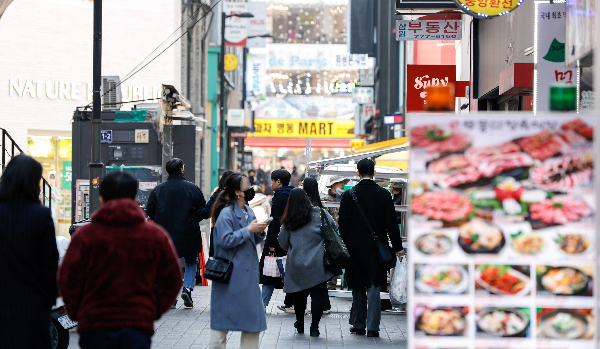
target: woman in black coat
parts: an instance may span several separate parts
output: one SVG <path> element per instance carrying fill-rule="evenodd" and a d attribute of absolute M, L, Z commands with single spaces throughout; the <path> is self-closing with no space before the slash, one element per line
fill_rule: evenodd
<path fill-rule="evenodd" d="M 0 297 L 3 301 L 0 311 L 0 347 L 5 348 L 34 349 L 51 349 L 50 324 L 50 314 L 57 297 L 57 283 L 58 255 L 53 222 L 50 209 L 41 205 L 39 200 L 42 166 L 32 158 L 24 155 L 20 155 L 13 158 L 6 168 L 0 180 Z"/>

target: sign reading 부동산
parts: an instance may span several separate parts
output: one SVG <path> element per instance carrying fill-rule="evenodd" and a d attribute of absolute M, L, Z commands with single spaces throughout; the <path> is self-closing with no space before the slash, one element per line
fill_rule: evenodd
<path fill-rule="evenodd" d="M 414 40 L 460 40 L 462 36 L 462 28 L 460 20 L 396 20 L 396 38 L 399 41 Z"/>
<path fill-rule="evenodd" d="M 411 144 L 409 182 L 410 208 L 409 229 L 408 332 L 410 349 L 433 348 L 513 348 L 526 349 L 569 348 L 596 348 L 595 320 L 597 308 L 594 286 L 597 244 L 595 229 L 596 200 L 593 173 L 593 116 L 572 113 L 527 115 L 511 114 L 489 114 L 464 117 L 450 114 L 408 114 L 408 122 Z"/>

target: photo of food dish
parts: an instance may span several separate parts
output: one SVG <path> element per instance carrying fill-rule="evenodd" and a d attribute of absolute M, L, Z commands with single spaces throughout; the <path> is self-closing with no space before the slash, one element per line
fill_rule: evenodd
<path fill-rule="evenodd" d="M 423 293 L 432 294 L 436 293 L 443 294 L 462 294 L 468 291 L 469 284 L 468 269 L 467 265 L 449 265 L 427 264 L 417 264 L 415 267 L 415 287 L 417 293 Z"/>
<path fill-rule="evenodd" d="M 592 290 L 593 266 L 537 266 L 536 268 L 538 295 L 555 296 L 592 296 Z"/>
<path fill-rule="evenodd" d="M 533 184 L 537 187 L 545 190 L 549 190 L 559 192 L 563 192 L 574 187 L 586 185 L 591 182 L 593 174 L 593 153 L 589 153 L 576 156 L 566 156 L 561 158 L 548 160 L 532 169 L 530 175 Z"/>
<path fill-rule="evenodd" d="M 444 234 L 440 232 L 433 232 L 422 235 L 418 238 L 415 243 L 417 249 L 422 253 L 429 255 L 445 255 L 449 253 L 452 247 L 452 242 L 450 238 Z"/>
<path fill-rule="evenodd" d="M 575 255 L 580 254 L 586 252 L 589 248 L 591 244 L 590 239 L 586 235 L 573 233 L 569 233 L 565 234 L 559 234 L 555 240 L 559 248 L 566 253 L 570 255 Z"/>
<path fill-rule="evenodd" d="M 532 205 L 529 207 L 530 215 L 532 221 L 538 220 L 547 225 L 562 225 L 573 222 L 577 222 L 582 218 L 592 216 L 592 211 L 584 201 L 576 199 L 568 195 L 555 195 L 551 198 Z"/>
<path fill-rule="evenodd" d="M 539 234 L 535 232 L 526 233 L 520 232 L 519 233 L 511 236 L 512 240 L 511 245 L 514 251 L 521 254 L 531 255 L 535 255 L 540 253 L 544 249 L 545 245 L 545 241 L 543 237 Z"/>
<path fill-rule="evenodd" d="M 437 125 L 427 125 L 423 126 L 412 128 L 410 135 L 411 143 L 411 147 L 424 148 L 429 152 L 438 152 L 444 154 L 460 152 L 465 150 L 471 145 L 471 137 L 466 133 L 447 126 Z"/>
<path fill-rule="evenodd" d="M 415 333 L 418 337 L 419 335 L 438 336 L 461 336 L 465 335 L 467 324 L 466 314 L 468 314 L 468 307 L 441 307 L 431 308 L 423 306 L 417 306 L 415 309 L 415 316 L 416 320 L 415 325 Z"/>
<path fill-rule="evenodd" d="M 474 215 L 473 206 L 469 198 L 455 191 L 430 191 L 413 198 L 411 205 L 413 214 L 420 214 L 432 220 L 439 220 L 449 225 L 456 225 L 468 221 Z"/>
<path fill-rule="evenodd" d="M 594 331 L 593 326 L 594 322 L 592 309 L 565 309 L 543 308 L 537 308 L 537 338 L 542 339 L 546 338 L 551 339 L 592 339 L 594 335 Z"/>
<path fill-rule="evenodd" d="M 458 243 L 465 252 L 470 254 L 483 253 L 497 253 L 501 250 L 505 243 L 505 239 L 503 234 L 500 229 L 487 222 L 480 218 L 474 218 L 459 228 L 459 232 Z"/>
<path fill-rule="evenodd" d="M 528 332 L 530 321 L 530 308 L 503 308 L 487 307 L 485 308 L 476 308 L 476 322 L 477 328 L 476 337 L 526 337 L 530 334 Z"/>
<path fill-rule="evenodd" d="M 589 140 L 593 139 L 593 127 L 592 127 L 587 124 L 582 120 L 579 118 L 572 121 L 566 123 L 561 126 L 562 129 L 566 131 L 572 130 Z"/>
<path fill-rule="evenodd" d="M 554 156 L 564 151 L 568 150 L 568 145 L 558 134 L 547 130 L 545 130 L 537 134 L 527 137 L 525 137 L 517 141 L 517 144 L 526 152 L 534 158 L 542 161 L 546 159 Z"/>
<path fill-rule="evenodd" d="M 479 295 L 492 295 L 519 296 L 529 295 L 531 286 L 530 271 L 530 266 L 506 265 L 475 265 L 475 281 L 476 293 Z"/>

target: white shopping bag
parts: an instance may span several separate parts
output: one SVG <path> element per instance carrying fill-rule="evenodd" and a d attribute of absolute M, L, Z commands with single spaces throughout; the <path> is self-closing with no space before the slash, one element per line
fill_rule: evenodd
<path fill-rule="evenodd" d="M 279 269 L 277 263 L 277 258 L 274 256 L 270 255 L 265 257 L 263 271 L 263 275 L 273 277 L 280 277 L 280 274 Z"/>
<path fill-rule="evenodd" d="M 408 273 L 407 262 L 406 257 L 403 257 L 401 262 L 398 258 L 396 264 L 392 278 L 390 284 L 390 289 L 389 296 L 393 306 L 398 307 L 407 303 L 407 293 Z"/>

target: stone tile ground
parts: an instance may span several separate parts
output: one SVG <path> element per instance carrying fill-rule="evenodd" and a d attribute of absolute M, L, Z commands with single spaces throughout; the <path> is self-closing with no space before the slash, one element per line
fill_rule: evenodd
<path fill-rule="evenodd" d="M 295 333 L 293 325 L 295 318 L 293 314 L 285 314 L 278 310 L 275 306 L 283 304 L 284 295 L 280 290 L 276 290 L 270 305 L 267 310 L 267 329 L 261 336 L 260 349 L 297 349 L 320 348 L 336 349 L 371 348 L 407 348 L 406 340 L 407 328 L 406 315 L 400 315 L 383 313 L 380 331 L 380 338 L 375 339 L 350 334 L 348 320 L 351 303 L 349 299 L 331 297 L 332 311 L 330 315 L 325 315 L 320 324 L 321 337 L 312 339 L 307 333 L 300 335 Z M 152 349 L 203 349 L 208 348 L 210 333 L 210 287 L 196 287 L 192 294 L 195 304 L 194 309 L 186 309 L 183 305 L 181 300 L 178 301 L 178 308 L 170 311 L 154 324 L 156 329 L 153 339 Z M 240 333 L 231 333 L 228 342 L 228 348 L 239 348 Z M 72 328 L 69 349 L 79 349 L 79 336 Z M 310 318 L 306 316 L 305 329 L 310 327 Z"/>

